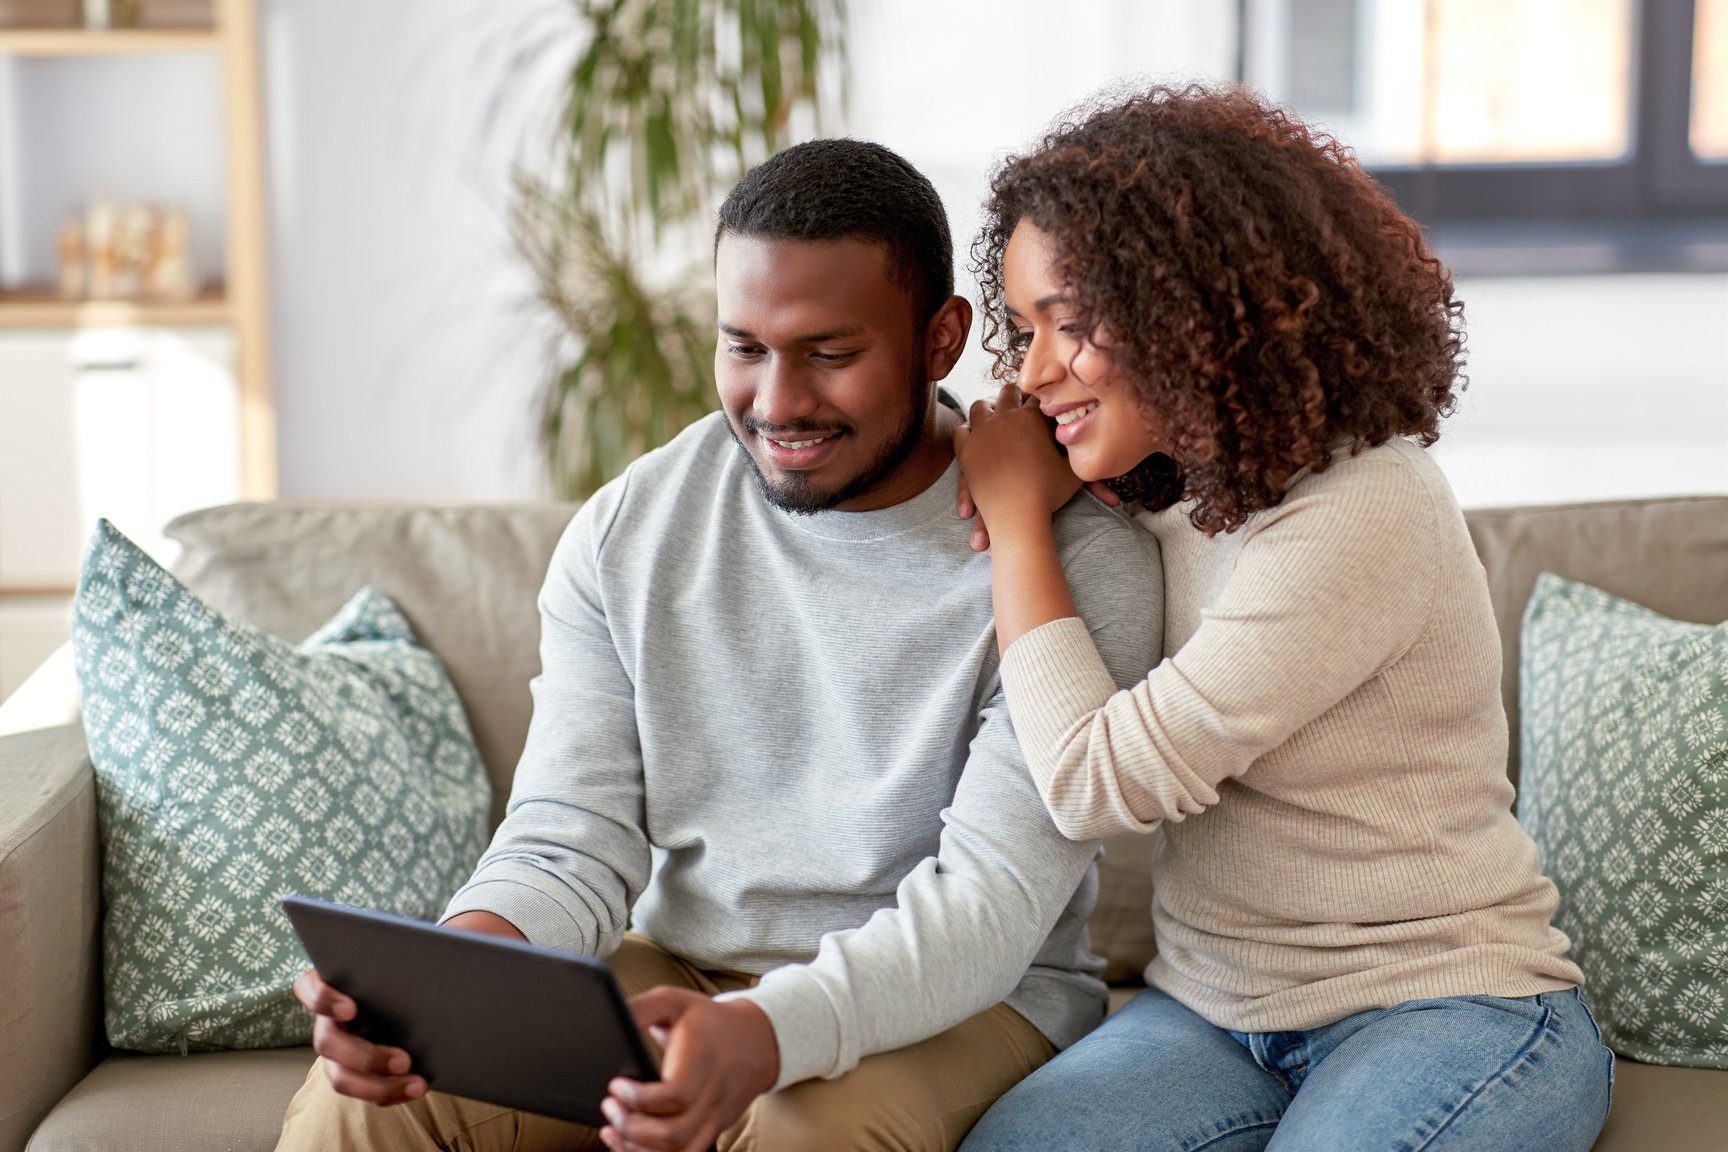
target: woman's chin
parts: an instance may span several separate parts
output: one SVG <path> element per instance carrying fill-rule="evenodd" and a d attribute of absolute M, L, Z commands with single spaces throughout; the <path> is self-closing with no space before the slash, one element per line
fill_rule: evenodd
<path fill-rule="evenodd" d="M 1089 454 L 1077 452 L 1070 448 L 1067 458 L 1070 469 L 1082 483 L 1110 480 L 1121 473 L 1121 469 L 1112 470 L 1103 466 Z"/>

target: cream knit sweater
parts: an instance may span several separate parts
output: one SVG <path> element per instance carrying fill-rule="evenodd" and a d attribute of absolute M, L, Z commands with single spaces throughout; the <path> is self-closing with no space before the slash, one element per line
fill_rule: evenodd
<path fill-rule="evenodd" d="M 1237 532 L 1208 539 L 1189 524 L 1184 506 L 1140 518 L 1161 543 L 1167 588 L 1163 662 L 1134 688 L 1118 691 L 1080 619 L 1051 621 L 1011 645 L 1002 670 L 1011 714 L 1045 802 L 1064 833 L 1075 839 L 1135 830 L 1157 835 L 1152 913 L 1160 950 L 1146 978 L 1220 1027 L 1243 1031 L 1307 1030 L 1367 1009 L 1414 999 L 1474 994 L 1526 996 L 1582 983 L 1565 936 L 1551 926 L 1557 890 L 1540 872 L 1536 849 L 1510 812 L 1514 792 L 1505 774 L 1507 726 L 1499 695 L 1500 651 L 1485 580 L 1456 502 L 1436 465 L 1413 443 L 1394 441 L 1298 477 L 1278 506 L 1256 514 Z"/>

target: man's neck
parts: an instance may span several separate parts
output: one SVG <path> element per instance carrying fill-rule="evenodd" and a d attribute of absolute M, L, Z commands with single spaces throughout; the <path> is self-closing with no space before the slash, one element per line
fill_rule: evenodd
<path fill-rule="evenodd" d="M 941 478 L 954 459 L 953 435 L 961 420 L 960 415 L 946 404 L 935 402 L 923 437 L 901 466 L 898 472 L 905 478 L 906 494 L 900 502 L 912 499 L 924 492 Z"/>

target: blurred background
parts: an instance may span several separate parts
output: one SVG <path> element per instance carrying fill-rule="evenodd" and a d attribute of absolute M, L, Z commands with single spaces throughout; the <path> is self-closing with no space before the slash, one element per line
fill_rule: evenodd
<path fill-rule="evenodd" d="M 61 641 L 83 541 L 99 514 L 163 555 L 162 525 L 180 510 L 243 498 L 463 502 L 577 496 L 706 406 L 712 344 L 708 212 L 739 169 L 780 145 L 821 133 L 881 140 L 930 174 L 949 207 L 960 252 L 968 249 L 991 168 L 1090 94 L 1159 82 L 1248 83 L 1344 139 L 1427 230 L 1467 306 L 1470 387 L 1435 450 L 1466 507 L 1728 491 L 1728 0 L 739 0 L 678 4 L 605 0 L 0 0 L 0 699 Z M 967 399 L 987 391 L 987 357 L 974 347 L 951 380 Z M 663 13 L 675 7 L 698 14 L 694 32 Z"/>

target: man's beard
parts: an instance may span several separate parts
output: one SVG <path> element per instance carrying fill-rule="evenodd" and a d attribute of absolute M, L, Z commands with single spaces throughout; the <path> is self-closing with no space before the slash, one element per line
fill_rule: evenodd
<path fill-rule="evenodd" d="M 923 439 L 928 424 L 929 382 L 920 371 L 910 381 L 914 399 L 905 422 L 885 443 L 882 452 L 852 479 L 836 489 L 827 491 L 815 488 L 805 473 L 789 473 L 773 483 L 768 479 L 754 454 L 746 448 L 731 420 L 726 421 L 728 429 L 752 469 L 764 498 L 778 509 L 799 514 L 812 514 L 827 510 L 860 496 L 886 479 L 907 460 Z M 762 424 L 747 413 L 743 418 L 744 430 L 760 437 L 765 427 L 781 432 L 796 431 Z M 848 426 L 840 434 L 848 436 L 857 435 L 856 429 Z"/>

